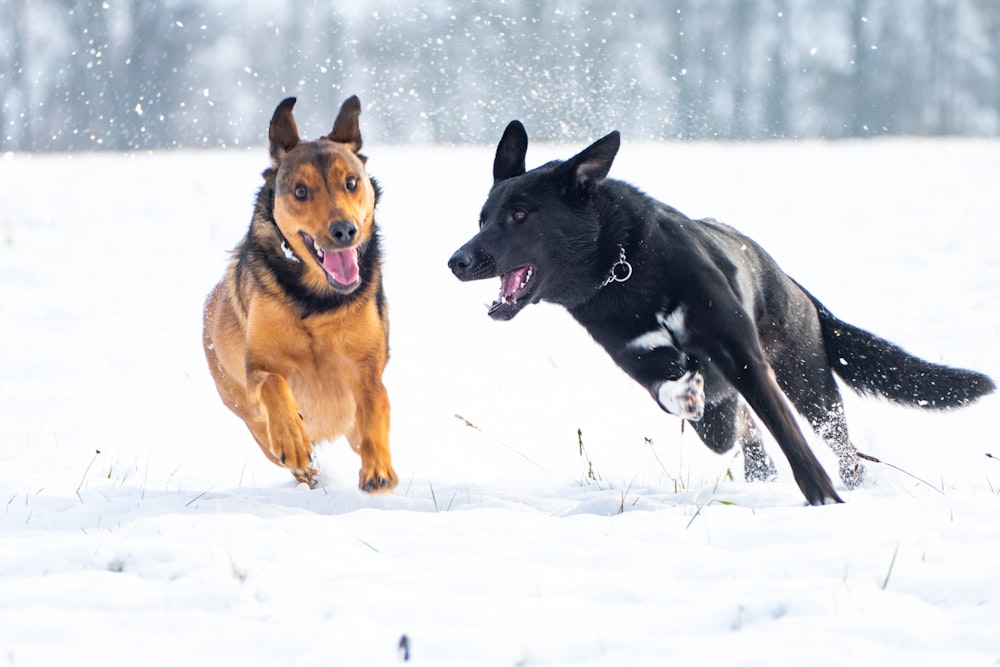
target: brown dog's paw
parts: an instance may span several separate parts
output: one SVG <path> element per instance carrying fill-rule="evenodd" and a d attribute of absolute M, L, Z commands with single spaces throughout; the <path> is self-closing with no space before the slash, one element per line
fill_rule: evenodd
<path fill-rule="evenodd" d="M 300 418 L 289 423 L 279 424 L 276 419 L 270 429 L 271 453 L 277 463 L 290 470 L 295 478 L 299 481 L 314 486 L 317 472 L 313 464 L 313 445 Z"/>
<path fill-rule="evenodd" d="M 371 469 L 361 468 L 359 475 L 359 488 L 364 491 L 370 493 L 389 492 L 398 484 L 398 478 L 395 472 L 389 465 L 383 469 Z"/>
<path fill-rule="evenodd" d="M 311 489 L 315 489 L 319 484 L 318 471 L 312 466 L 307 469 L 298 471 L 292 469 L 292 474 L 298 482 L 307 484 Z"/>

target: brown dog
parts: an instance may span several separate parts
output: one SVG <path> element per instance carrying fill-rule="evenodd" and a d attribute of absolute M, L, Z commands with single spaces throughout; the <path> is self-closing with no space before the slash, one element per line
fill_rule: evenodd
<path fill-rule="evenodd" d="M 266 456 L 273 462 L 288 468 L 298 480 L 314 485 L 316 473 L 312 460 L 313 443 L 344 436 L 361 457 L 359 488 L 369 492 L 389 490 L 397 484 L 388 445 L 390 404 L 381 377 L 388 358 L 388 319 L 382 283 L 379 232 L 373 216 L 380 188 L 366 172 L 358 120 L 361 109 L 357 96 L 344 101 L 330 134 L 315 141 L 301 141 L 292 113 L 295 98 L 287 98 L 276 108 L 269 127 L 271 167 L 263 173 L 265 182 L 257 194 L 254 213 L 247 235 L 235 249 L 225 276 L 208 297 L 204 312 L 204 350 L 222 401 L 245 422 Z"/>

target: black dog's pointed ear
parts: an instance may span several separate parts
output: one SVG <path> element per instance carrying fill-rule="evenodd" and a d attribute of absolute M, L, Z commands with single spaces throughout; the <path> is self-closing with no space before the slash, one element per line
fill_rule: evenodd
<path fill-rule="evenodd" d="M 357 154 L 362 146 L 362 140 L 359 123 L 359 117 L 361 113 L 361 104 L 357 95 L 353 95 L 343 103 L 336 119 L 332 130 L 328 138 L 332 141 L 349 145 L 352 151 Z"/>
<path fill-rule="evenodd" d="M 275 166 L 283 155 L 296 146 L 300 140 L 296 124 L 292 114 L 292 110 L 297 98 L 289 97 L 282 101 L 275 110 L 269 126 L 269 151 Z"/>
<path fill-rule="evenodd" d="M 493 169 L 494 183 L 524 174 L 525 170 L 525 159 L 528 142 L 526 130 L 520 121 L 513 120 L 507 126 L 497 148 Z"/>
<path fill-rule="evenodd" d="M 566 161 L 559 169 L 566 172 L 571 181 L 568 186 L 584 191 L 591 191 L 607 177 L 615 157 L 620 147 L 620 135 L 619 131 L 614 131 L 595 142 L 575 156 Z"/>

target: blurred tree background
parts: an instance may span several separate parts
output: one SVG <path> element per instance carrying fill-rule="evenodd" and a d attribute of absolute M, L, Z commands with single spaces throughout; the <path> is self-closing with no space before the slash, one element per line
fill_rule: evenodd
<path fill-rule="evenodd" d="M 582 141 L 618 128 L 631 139 L 742 139 L 870 136 L 887 134 L 1000 135 L 1000 2 L 993 0 L 589 0 L 373 1 L 143 0 L 0 0 L 0 150 L 130 150 L 189 146 L 212 147 L 262 144 L 272 109 L 286 95 L 300 97 L 297 116 L 306 137 L 331 124 L 341 101 L 354 92 L 362 98 L 365 134 L 380 143 L 495 141 L 509 119 L 522 119 L 534 139 Z"/>

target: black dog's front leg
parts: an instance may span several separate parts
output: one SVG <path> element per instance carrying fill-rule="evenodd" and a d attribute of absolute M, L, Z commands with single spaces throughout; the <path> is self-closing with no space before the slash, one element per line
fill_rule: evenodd
<path fill-rule="evenodd" d="M 715 329 L 717 335 L 703 338 L 699 342 L 714 365 L 738 391 L 772 434 L 788 460 L 798 486 L 810 504 L 820 505 L 832 502 L 842 502 L 825 471 L 805 441 L 783 393 L 759 343 L 755 331 L 747 326 L 750 317 L 744 316 L 721 322 Z M 737 313 L 741 311 L 734 306 L 728 312 Z"/>
<path fill-rule="evenodd" d="M 614 356 L 616 363 L 634 379 L 646 388 L 664 411 L 683 419 L 698 421 L 703 417 L 705 403 L 704 381 L 696 360 L 672 345 L 639 349 L 634 344 L 630 344 Z"/>

